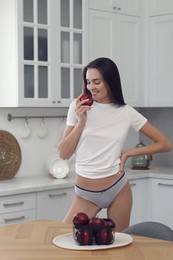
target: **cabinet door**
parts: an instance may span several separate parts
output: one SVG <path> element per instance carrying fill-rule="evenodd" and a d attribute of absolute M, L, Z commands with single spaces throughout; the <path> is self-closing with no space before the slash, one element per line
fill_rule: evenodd
<path fill-rule="evenodd" d="M 38 192 L 37 195 L 37 219 L 41 219 L 58 220 L 62 221 L 71 205 L 71 204 L 73 200 L 74 192 L 74 188 L 65 188 L 67 189 L 62 189 L 46 191 Z"/>
<path fill-rule="evenodd" d="M 50 0 L 42 0 L 44 1 L 36 0 L 32 1 L 22 0 L 20 4 L 18 12 L 19 14 L 19 45 L 23 51 L 19 54 L 20 82 L 21 87 L 20 92 L 20 103 L 24 105 L 36 105 L 36 106 L 50 103 L 50 90 L 49 88 L 51 79 L 50 78 L 51 67 L 50 50 L 50 43 L 51 29 L 50 18 L 51 14 L 49 10 L 50 10 Z"/>
<path fill-rule="evenodd" d="M 132 210 L 131 217 L 130 225 L 131 225 L 142 222 L 147 220 L 147 181 L 146 179 L 133 179 L 135 180 L 130 180 L 129 182 L 132 190 L 133 200 Z"/>
<path fill-rule="evenodd" d="M 168 14 L 173 13 L 173 1 L 171 0 L 148 0 L 147 4 L 148 6 L 148 15 L 153 16 L 151 15 L 155 15 Z"/>
<path fill-rule="evenodd" d="M 148 83 L 146 87 L 147 94 L 145 95 L 147 99 L 146 102 L 146 106 L 173 107 L 173 72 L 172 74 L 173 62 L 173 15 L 167 15 L 154 17 L 149 18 L 149 25 L 148 48 L 148 67 L 147 65 L 148 71 Z"/>
<path fill-rule="evenodd" d="M 139 17 L 136 17 L 124 15 L 116 15 L 116 32 L 114 36 L 114 40 L 117 44 L 117 47 L 115 60 L 118 66 L 121 78 L 122 87 L 125 100 L 125 102 L 131 105 L 136 107 L 141 104 L 141 21 Z"/>
<path fill-rule="evenodd" d="M 149 182 L 150 188 L 152 192 L 152 195 L 150 203 L 151 203 L 151 216 L 150 216 L 152 221 L 160 222 L 167 225 L 173 229 L 173 207 L 172 203 L 173 193 L 173 180 L 157 179 L 150 179 Z"/>
<path fill-rule="evenodd" d="M 59 103 L 59 106 L 68 106 L 72 100 L 78 96 L 82 93 L 82 79 L 81 77 L 83 68 L 86 64 L 87 46 L 85 40 L 87 31 L 83 29 L 86 28 L 85 22 L 87 14 L 86 11 L 86 1 L 82 0 L 71 0 L 63 1 L 65 0 L 60 0 L 60 31 L 59 36 L 60 44 L 58 56 L 61 58 L 55 61 L 56 63 L 57 72 L 59 66 L 59 73 L 57 73 L 57 83 L 56 87 L 57 95 L 57 99 L 55 102 Z"/>
<path fill-rule="evenodd" d="M 92 60 L 99 57 L 106 57 L 111 58 L 115 57 L 115 51 L 117 48 L 117 43 L 114 39 L 114 28 L 116 31 L 115 24 L 115 18 L 113 14 L 106 12 L 97 11 L 93 10 L 90 10 L 89 23 L 90 39 L 89 48 L 89 52 L 90 60 Z"/>
<path fill-rule="evenodd" d="M 137 106 L 141 103 L 140 99 L 141 99 L 140 89 L 141 83 L 141 71 L 140 67 L 141 65 L 140 54 L 141 50 L 140 31 L 140 18 L 136 17 L 129 16 L 123 15 L 115 15 L 111 13 L 93 10 L 90 10 L 90 42 L 89 46 L 90 50 L 90 60 L 94 59 L 98 57 L 108 57 L 114 60 L 118 67 L 120 73 L 125 101 L 129 104 L 133 106 Z"/>

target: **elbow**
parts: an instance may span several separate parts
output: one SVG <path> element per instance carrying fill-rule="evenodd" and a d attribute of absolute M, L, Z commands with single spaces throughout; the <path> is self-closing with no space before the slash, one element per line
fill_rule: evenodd
<path fill-rule="evenodd" d="M 173 148 L 173 143 L 169 140 L 168 139 L 164 146 L 164 152 L 168 152 L 172 150 Z"/>
<path fill-rule="evenodd" d="M 169 144 L 168 151 L 171 151 L 173 148 L 173 144 L 170 140 Z"/>

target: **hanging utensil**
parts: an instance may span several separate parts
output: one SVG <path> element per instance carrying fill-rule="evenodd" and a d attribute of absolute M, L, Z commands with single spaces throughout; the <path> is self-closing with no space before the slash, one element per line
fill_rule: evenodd
<path fill-rule="evenodd" d="M 25 121 L 24 126 L 20 131 L 19 133 L 22 138 L 25 139 L 29 138 L 32 132 L 31 127 L 30 129 L 29 124 L 28 117 L 25 117 Z"/>
<path fill-rule="evenodd" d="M 48 132 L 48 130 L 45 124 L 44 116 L 43 118 L 42 116 L 42 120 L 40 125 L 37 131 L 37 135 L 39 138 L 43 138 L 47 136 Z"/>

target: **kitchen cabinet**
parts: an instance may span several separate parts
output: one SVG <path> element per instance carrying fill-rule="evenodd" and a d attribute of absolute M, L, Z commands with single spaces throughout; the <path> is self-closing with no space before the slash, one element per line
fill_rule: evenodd
<path fill-rule="evenodd" d="M 58 220 L 62 221 L 70 207 L 73 200 L 74 192 L 74 188 L 72 187 L 70 188 L 59 189 L 46 191 L 41 191 L 37 193 L 37 219 L 41 219 Z"/>
<path fill-rule="evenodd" d="M 36 193 L 27 193 L 29 194 L 24 194 L 8 196 L 4 196 L 0 197 L 0 226 L 6 225 L 9 224 L 13 224 L 22 222 L 26 221 L 35 220 L 36 218 Z"/>
<path fill-rule="evenodd" d="M 150 204 L 150 219 L 153 221 L 160 222 L 167 225 L 173 229 L 173 207 L 172 203 L 173 193 L 173 180 L 163 179 L 157 179 L 151 178 L 149 182 L 149 188 L 152 195 L 149 202 Z"/>
<path fill-rule="evenodd" d="M 130 0 L 132 1 L 126 0 L 89 0 L 89 8 L 97 10 L 107 11 L 109 12 L 132 15 L 140 15 L 141 13 L 142 1 L 140 0 Z"/>
<path fill-rule="evenodd" d="M 144 103 L 146 107 L 173 107 L 173 75 L 172 71 L 173 65 L 173 14 L 169 15 L 155 16 L 147 18 L 148 25 L 147 28 L 147 35 L 146 40 L 147 38 L 146 50 L 147 56 L 146 54 L 145 67 L 147 72 L 146 79 L 147 77 L 146 83 L 144 87 L 145 93 L 145 99 Z"/>
<path fill-rule="evenodd" d="M 139 106 L 141 103 L 141 95 L 140 91 L 141 83 L 141 21 L 139 17 L 128 15 L 117 14 L 110 12 L 101 11 L 95 10 L 90 9 L 89 14 L 89 32 L 90 30 L 89 40 L 90 60 L 103 56 L 108 57 L 114 60 L 118 67 L 120 74 L 121 78 L 122 86 L 125 102 L 133 106 Z"/>
<path fill-rule="evenodd" d="M 147 189 L 148 185 L 148 181 L 145 177 L 144 179 L 140 178 L 142 179 L 133 179 L 129 180 L 129 184 L 130 184 L 132 190 L 133 202 L 131 216 L 130 225 L 131 225 L 142 222 L 147 220 L 147 214 L 148 208 L 147 210 L 148 199 L 147 195 L 148 195 Z"/>
<path fill-rule="evenodd" d="M 163 0 L 165 1 L 159 0 L 147 0 L 147 11 L 149 15 L 150 16 L 157 15 L 168 14 L 173 13 L 173 1 L 171 0 Z"/>
<path fill-rule="evenodd" d="M 1 40 L 1 47 L 0 51 L 1 59 L 0 63 L 1 75 L 0 82 L 1 88 L 0 103 L 0 107 L 68 107 L 71 101 L 82 92 L 81 81 L 81 72 L 83 67 L 86 62 L 87 49 L 86 40 L 86 23 L 87 1 L 81 0 L 0 0 L 0 24 Z"/>

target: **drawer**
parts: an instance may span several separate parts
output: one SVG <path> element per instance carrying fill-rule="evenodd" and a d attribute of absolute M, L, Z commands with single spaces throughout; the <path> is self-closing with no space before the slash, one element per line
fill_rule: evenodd
<path fill-rule="evenodd" d="M 42 219 L 57 220 L 62 221 L 64 217 L 69 209 L 72 203 L 74 195 L 74 188 L 64 188 L 60 189 L 46 191 L 42 191 L 37 193 L 37 219 Z"/>
<path fill-rule="evenodd" d="M 28 221 L 36 220 L 36 209 L 32 209 L 34 210 L 29 210 L 17 212 L 2 214 L 0 216 L 0 226 L 6 225 L 19 223 L 23 222 Z"/>
<path fill-rule="evenodd" d="M 36 207 L 36 193 L 30 193 L 26 194 L 14 195 L 0 197 L 0 214 L 4 213 L 20 211 L 24 210 L 35 209 Z"/>

